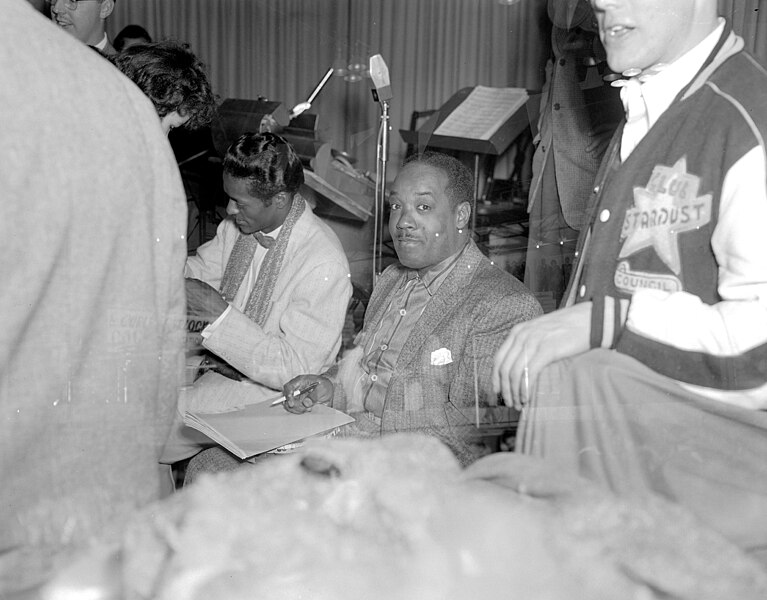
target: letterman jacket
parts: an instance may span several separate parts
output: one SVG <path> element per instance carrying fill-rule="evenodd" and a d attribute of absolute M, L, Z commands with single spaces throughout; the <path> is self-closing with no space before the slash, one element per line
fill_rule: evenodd
<path fill-rule="evenodd" d="M 763 233 L 767 218 L 767 185 L 765 173 L 765 138 L 767 134 L 767 72 L 744 50 L 742 40 L 727 28 L 709 57 L 622 164 L 619 151 L 622 126 L 614 137 L 596 179 L 588 226 L 581 236 L 567 304 L 592 300 L 592 347 L 614 348 L 634 357 L 652 369 L 710 397 L 751 408 L 767 408 L 767 236 Z"/>

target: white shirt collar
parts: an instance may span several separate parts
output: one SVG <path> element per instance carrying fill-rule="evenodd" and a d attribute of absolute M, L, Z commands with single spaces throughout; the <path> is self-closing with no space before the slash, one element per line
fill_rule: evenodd
<path fill-rule="evenodd" d="M 272 238 L 277 239 L 277 238 L 281 231 L 284 225 L 284 222 L 283 224 L 279 226 L 270 232 L 268 233 L 264 233 L 264 235 L 266 235 Z"/>
<path fill-rule="evenodd" d="M 668 108 L 678 94 L 696 75 L 718 42 L 724 30 L 725 20 L 720 17 L 718 26 L 705 38 L 693 48 L 672 63 L 664 67 L 641 84 L 642 95 L 645 101 L 650 128 L 660 117 Z"/>
<path fill-rule="evenodd" d="M 101 41 L 98 43 L 93 46 L 100 51 L 104 50 L 108 42 L 108 37 L 106 31 Z"/>

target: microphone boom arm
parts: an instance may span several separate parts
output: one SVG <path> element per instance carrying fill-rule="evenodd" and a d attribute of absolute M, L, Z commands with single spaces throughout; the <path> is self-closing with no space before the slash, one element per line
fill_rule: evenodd
<path fill-rule="evenodd" d="M 300 103 L 291 109 L 289 116 L 292 119 L 298 116 L 310 108 L 312 103 L 333 74 L 334 70 L 331 66 L 305 102 Z"/>

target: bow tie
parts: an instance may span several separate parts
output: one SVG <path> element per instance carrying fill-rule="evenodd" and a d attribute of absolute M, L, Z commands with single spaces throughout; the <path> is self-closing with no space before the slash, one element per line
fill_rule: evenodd
<path fill-rule="evenodd" d="M 611 81 L 611 86 L 620 88 L 621 93 L 621 97 L 627 117 L 629 123 L 646 119 L 646 106 L 641 89 L 641 85 L 660 72 L 665 69 L 667 65 L 660 63 L 643 70 L 636 68 L 628 69 L 622 73 L 622 78 Z"/>
<path fill-rule="evenodd" d="M 612 87 L 620 87 L 620 94 L 626 115 L 626 123 L 624 127 L 620 148 L 621 160 L 625 161 L 633 150 L 650 130 L 650 124 L 646 101 L 642 92 L 642 84 L 663 70 L 667 66 L 659 63 L 644 70 L 636 68 L 628 69 L 622 73 L 623 79 L 618 79 L 611 82 Z"/>
<path fill-rule="evenodd" d="M 263 234 L 263 233 L 259 231 L 252 234 L 261 246 L 268 250 L 273 247 L 276 242 L 276 239 L 267 235 Z"/>
<path fill-rule="evenodd" d="M 624 71 L 620 74 L 617 73 L 605 76 L 605 80 L 609 81 L 611 86 L 616 87 L 623 87 L 634 81 L 641 83 L 648 81 L 652 77 L 663 71 L 668 65 L 661 63 L 657 63 L 645 69 L 631 68 Z"/>

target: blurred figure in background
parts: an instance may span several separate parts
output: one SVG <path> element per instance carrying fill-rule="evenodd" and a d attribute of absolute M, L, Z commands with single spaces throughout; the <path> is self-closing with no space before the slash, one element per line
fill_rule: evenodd
<path fill-rule="evenodd" d="M 28 0 L 29 3 L 37 10 L 49 17 L 49 2 L 46 0 Z"/>
<path fill-rule="evenodd" d="M 546 80 L 542 93 L 536 150 L 533 159 L 533 178 L 528 199 L 528 207 L 530 228 L 524 284 L 537 294 L 548 312 L 558 306 L 567 283 L 564 277 L 564 264 L 573 256 L 578 235 L 587 217 L 587 208 L 597 170 L 610 138 L 623 116 L 623 110 L 618 90 L 602 79 L 606 67 L 604 50 L 600 42 L 595 17 L 587 0 L 548 0 L 548 14 L 552 23 L 551 40 L 551 55 L 546 67 Z"/>
<path fill-rule="evenodd" d="M 114 55 L 116 51 L 110 41 L 106 31 L 106 21 L 113 11 L 116 0 L 46 0 L 50 8 L 50 17 L 56 24 L 82 42 L 94 48 L 106 56 Z"/>
<path fill-rule="evenodd" d="M 137 44 L 151 43 L 152 39 L 148 32 L 142 26 L 135 24 L 129 24 L 122 29 L 117 35 L 114 40 L 113 46 L 118 53 L 123 51 L 125 49 Z"/>

